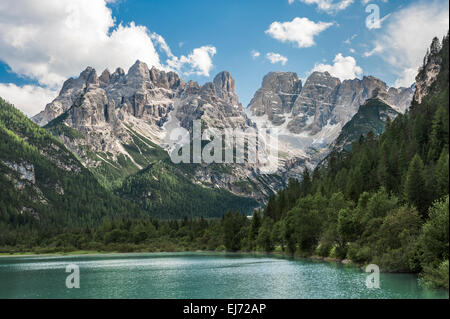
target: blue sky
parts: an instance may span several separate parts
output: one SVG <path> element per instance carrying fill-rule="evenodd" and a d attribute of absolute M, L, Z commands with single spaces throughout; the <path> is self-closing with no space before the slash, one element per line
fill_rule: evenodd
<path fill-rule="evenodd" d="M 113 1 L 95 0 L 87 2 L 83 0 L 44 0 L 38 10 L 30 0 L 6 0 L 6 4 L 0 5 L 0 96 L 4 96 L 29 115 L 42 109 L 47 101 L 55 96 L 65 78 L 78 75 L 86 66 L 93 65 L 100 73 L 104 67 L 113 68 L 120 66 L 127 70 L 136 57 L 151 65 L 175 69 L 187 80 L 192 79 L 202 83 L 212 80 L 217 72 L 228 70 L 236 80 L 236 89 L 242 103 L 246 106 L 261 83 L 263 76 L 270 71 L 294 71 L 304 80 L 313 69 L 326 70 L 342 79 L 372 75 L 378 77 L 391 85 L 409 85 L 413 83 L 413 76 L 433 36 L 441 37 L 448 31 L 448 2 L 439 0 L 402 1 L 398 0 L 226 0 L 119 0 Z M 366 24 L 368 5 L 376 5 L 380 12 L 381 24 L 373 28 Z M 170 51 L 161 47 L 160 43 L 166 43 Z M 271 61 L 266 54 L 279 58 Z M 163 41 L 155 40 L 157 34 Z M 259 57 L 252 56 L 258 51 Z"/>

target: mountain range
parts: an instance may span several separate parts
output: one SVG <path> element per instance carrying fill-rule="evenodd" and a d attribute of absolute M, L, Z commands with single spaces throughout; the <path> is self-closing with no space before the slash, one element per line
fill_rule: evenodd
<path fill-rule="evenodd" d="M 47 105 L 44 110 L 32 118 L 34 122 L 55 136 L 95 178 L 104 187 L 122 198 L 133 201 L 146 211 L 160 217 L 218 215 L 228 208 L 239 207 L 249 211 L 264 202 L 291 178 L 299 179 L 304 168 L 313 169 L 334 147 L 344 148 L 370 130 L 377 134 L 382 133 L 386 119 L 405 112 L 410 104 L 414 93 L 413 88 L 391 88 L 375 77 L 341 81 L 328 73 L 314 72 L 303 82 L 294 72 L 273 72 L 266 75 L 247 108 L 243 108 L 235 91 L 235 82 L 229 72 L 218 73 L 212 82 L 201 85 L 193 81 L 185 82 L 178 74 L 151 68 L 141 61 L 137 61 L 127 72 L 118 67 L 113 73 L 105 69 L 99 76 L 94 68 L 88 67 L 77 77 L 66 80 L 57 98 Z M 171 146 L 167 138 L 174 129 L 183 128 L 192 133 L 194 120 L 200 120 L 204 128 L 277 130 L 279 159 L 277 172 L 264 174 L 259 163 L 225 164 L 219 163 L 173 164 L 168 155 Z M 193 201 L 185 210 L 180 208 L 193 193 L 202 200 Z M 363 125 L 355 125 L 362 117 L 367 122 Z M 379 105 L 376 110 L 371 106 L 376 100 Z M 363 115 L 370 109 L 371 116 Z"/>

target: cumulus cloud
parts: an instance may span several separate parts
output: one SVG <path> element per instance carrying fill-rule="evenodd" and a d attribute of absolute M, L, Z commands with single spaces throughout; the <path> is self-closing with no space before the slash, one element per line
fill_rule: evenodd
<path fill-rule="evenodd" d="M 334 24 L 333 23 L 321 22 L 317 22 L 312 21 L 307 18 L 303 18 L 296 17 L 292 21 L 288 22 L 273 22 L 265 33 L 278 40 L 282 42 L 292 42 L 296 44 L 298 48 L 306 47 L 310 47 L 315 44 L 314 37 Z"/>
<path fill-rule="evenodd" d="M 52 89 L 58 89 L 65 79 L 77 75 L 88 66 L 94 67 L 100 72 L 106 68 L 113 70 L 117 67 L 127 69 L 138 59 L 161 69 L 170 69 L 170 64 L 162 59 L 164 55 L 170 62 L 178 59 L 179 63 L 171 64 L 180 68 L 174 71 L 183 71 L 189 74 L 208 75 L 213 66 L 212 58 L 215 53 L 215 47 L 207 46 L 196 49 L 186 56 L 174 57 L 164 38 L 143 26 L 132 23 L 125 25 L 116 23 L 111 11 L 106 4 L 115 0 L 5 0 L 0 2 L 0 59 L 5 62 L 14 73 L 37 80 L 40 85 Z M 44 106 L 36 106 L 36 112 Z"/>
<path fill-rule="evenodd" d="M 272 64 L 281 63 L 281 65 L 285 65 L 288 61 L 289 60 L 285 57 L 277 53 L 276 53 L 271 52 L 266 54 L 266 57 Z"/>
<path fill-rule="evenodd" d="M 433 37 L 437 35 L 440 39 L 447 33 L 449 26 L 449 6 L 448 1 L 423 1 L 411 5 L 391 14 L 384 27 L 376 37 L 372 44 L 372 49 L 364 53 L 364 57 L 369 57 L 374 55 L 378 55 L 386 61 L 397 75 L 396 86 L 409 86 L 414 83 L 417 71 L 422 62 L 427 49 L 431 43 Z"/>
<path fill-rule="evenodd" d="M 212 57 L 216 54 L 217 51 L 215 47 L 211 46 L 204 46 L 199 48 L 194 49 L 192 53 L 187 56 L 181 56 L 180 58 L 173 56 L 167 62 L 169 66 L 175 68 L 173 69 L 179 70 L 188 75 L 194 74 L 198 75 L 209 76 L 210 72 L 213 67 Z"/>
<path fill-rule="evenodd" d="M 15 105 L 17 107 L 25 114 L 29 116 L 35 115 L 37 109 L 41 108 L 56 97 L 58 93 L 57 91 L 44 88 L 37 86 L 32 85 L 18 86 L 14 84 L 10 83 L 0 83 L 0 97 Z"/>
<path fill-rule="evenodd" d="M 318 10 L 324 11 L 330 13 L 337 12 L 345 9 L 349 6 L 355 1 L 353 0 L 343 0 L 339 1 L 331 0 L 299 0 L 302 2 L 306 4 L 314 4 L 317 6 Z M 295 1 L 293 0 L 288 3 L 292 3 Z"/>
<path fill-rule="evenodd" d="M 313 72 L 316 71 L 323 72 L 327 71 L 332 75 L 342 80 L 353 79 L 361 76 L 363 72 L 362 68 L 358 66 L 356 61 L 354 57 L 349 56 L 345 57 L 339 52 L 334 59 L 334 64 L 332 65 L 320 63 L 315 65 Z"/>

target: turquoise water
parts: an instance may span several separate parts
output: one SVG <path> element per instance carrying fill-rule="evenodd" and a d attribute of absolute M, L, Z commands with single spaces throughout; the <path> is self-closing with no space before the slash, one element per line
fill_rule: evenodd
<path fill-rule="evenodd" d="M 380 274 L 380 289 L 367 289 L 365 283 L 367 274 L 358 269 L 338 264 L 262 256 L 210 253 L 161 253 L 157 254 L 96 255 L 49 257 L 14 257 L 0 258 L 0 298 L 195 298 L 289 298 L 449 298 L 448 292 L 425 289 L 419 285 L 416 276 L 408 274 Z M 80 272 L 80 289 L 66 289 L 66 267 L 71 264 L 78 265 Z"/>

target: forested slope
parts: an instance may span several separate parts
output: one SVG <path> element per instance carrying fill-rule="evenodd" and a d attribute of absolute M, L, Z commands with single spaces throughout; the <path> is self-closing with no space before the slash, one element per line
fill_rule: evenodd
<path fill-rule="evenodd" d="M 301 184 L 292 180 L 287 188 L 271 198 L 265 210 L 261 228 L 265 233 L 267 251 L 280 244 L 292 253 L 349 258 L 358 263 L 377 263 L 383 271 L 421 272 L 428 282 L 448 287 L 449 221 L 449 81 L 448 35 L 443 41 L 439 52 L 427 56 L 417 78 L 420 82 L 429 63 L 440 61 L 440 72 L 421 100 L 413 102 L 409 112 L 386 124 L 386 130 L 378 139 L 373 133 L 353 144 L 351 151 L 331 154 L 323 165 L 312 173 L 304 171 Z M 440 42 L 435 39 L 433 45 Z"/>

